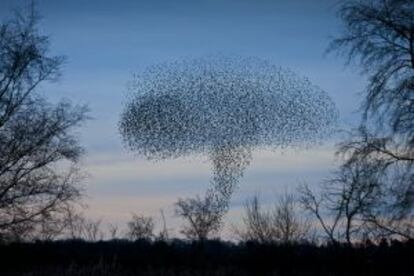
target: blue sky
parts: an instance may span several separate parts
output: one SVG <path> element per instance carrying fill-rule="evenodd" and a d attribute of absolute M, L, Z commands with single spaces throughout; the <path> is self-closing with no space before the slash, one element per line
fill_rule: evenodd
<path fill-rule="evenodd" d="M 76 103 L 85 103 L 90 106 L 92 119 L 79 132 L 87 153 L 81 164 L 90 176 L 86 183 L 88 215 L 95 218 L 102 218 L 104 222 L 117 222 L 121 227 L 133 212 L 158 216 L 160 207 L 166 211 L 168 221 L 174 228 L 178 219 L 172 215 L 172 205 L 178 197 L 203 193 L 209 182 L 210 166 L 207 159 L 191 157 L 154 163 L 143 160 L 124 149 L 117 128 L 117 122 L 127 95 L 127 82 L 132 80 L 132 75 L 151 64 L 166 60 L 217 53 L 256 56 L 268 59 L 281 66 L 289 68 L 327 91 L 336 103 L 340 112 L 340 127 L 348 128 L 357 124 L 358 116 L 355 112 L 360 101 L 358 94 L 364 87 L 365 81 L 357 67 L 344 67 L 344 60 L 334 54 L 324 55 L 330 39 L 340 31 L 340 23 L 335 15 L 335 1 L 329 0 L 177 0 L 173 1 L 163 0 L 106 0 L 72 1 L 40 0 L 36 4 L 42 17 L 41 31 L 50 36 L 52 53 L 66 55 L 67 61 L 62 70 L 62 78 L 56 83 L 43 85 L 39 91 L 46 94 L 50 99 L 67 98 Z M 234 197 L 228 220 L 234 222 L 240 217 L 240 206 L 247 197 L 257 192 L 263 195 L 265 201 L 270 202 L 274 195 L 285 190 L 294 190 L 295 185 L 302 182 L 316 183 L 328 175 L 335 165 L 331 141 L 307 151 L 288 150 L 284 152 L 256 152 L 251 165 L 247 170 Z M 2 19 L 9 15 L 11 9 L 27 5 L 30 1 L 0 0 L 0 15 Z"/>

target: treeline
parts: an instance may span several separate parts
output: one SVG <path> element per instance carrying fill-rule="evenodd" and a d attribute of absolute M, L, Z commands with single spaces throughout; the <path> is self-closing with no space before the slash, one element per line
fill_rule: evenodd
<path fill-rule="evenodd" d="M 181 240 L 160 241 L 138 240 L 134 242 L 123 240 L 116 240 L 96 242 L 88 242 L 77 240 L 67 240 L 51 242 L 41 241 L 33 243 L 13 243 L 5 245 L 0 245 L 0 257 L 2 261 L 0 268 L 0 275 L 161 275 L 412 275 L 412 257 L 414 253 L 414 242 L 382 241 L 378 246 L 370 243 L 362 244 L 352 247 L 342 244 L 317 246 L 313 244 L 279 244 L 275 243 L 265 244 L 254 242 L 246 242 L 237 244 L 215 240 L 200 242 L 185 242 Z"/>

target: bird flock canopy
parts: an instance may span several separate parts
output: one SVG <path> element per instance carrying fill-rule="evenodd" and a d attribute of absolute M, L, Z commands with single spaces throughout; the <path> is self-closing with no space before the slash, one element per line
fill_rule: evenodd
<path fill-rule="evenodd" d="M 168 158 L 174 158 L 195 153 L 209 153 L 225 148 L 241 148 L 252 149 L 257 147 L 276 148 L 301 145 L 309 145 L 324 137 L 331 128 L 337 116 L 335 105 L 326 92 L 290 71 L 283 69 L 268 62 L 257 58 L 225 57 L 204 57 L 159 64 L 151 67 L 135 79 L 132 86 L 134 93 L 121 116 L 120 131 L 128 147 L 140 155 L 150 159 L 162 160 Z"/>

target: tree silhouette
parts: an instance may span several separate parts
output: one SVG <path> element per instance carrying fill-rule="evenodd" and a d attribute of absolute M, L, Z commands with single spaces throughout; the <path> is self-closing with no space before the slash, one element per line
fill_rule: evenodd
<path fill-rule="evenodd" d="M 370 170 L 373 175 L 380 176 L 378 180 L 381 185 L 376 207 L 370 209 L 371 214 L 365 215 L 366 223 L 373 226 L 372 232 L 379 232 L 383 235 L 397 235 L 407 238 L 412 237 L 414 216 L 414 173 L 413 169 L 414 161 L 414 59 L 414 1 L 402 0 L 378 0 L 374 1 L 346 1 L 341 6 L 339 14 L 344 23 L 344 31 L 340 37 L 332 41 L 331 50 L 337 50 L 345 54 L 349 60 L 357 60 L 363 69 L 363 73 L 370 77 L 362 105 L 364 113 L 361 127 L 351 133 L 350 138 L 339 145 L 338 154 L 344 158 L 344 167 L 354 167 L 361 163 L 368 164 L 376 164 L 376 168 Z"/>
<path fill-rule="evenodd" d="M 204 241 L 216 234 L 219 231 L 222 224 L 222 219 L 225 213 L 227 206 L 227 200 L 223 198 L 219 193 L 219 196 L 215 190 L 209 189 L 206 193 L 204 197 L 196 196 L 195 198 L 179 199 L 175 206 L 176 214 L 181 217 L 186 221 L 186 224 L 182 227 L 181 232 L 187 239 L 193 240 Z"/>
<path fill-rule="evenodd" d="M 396 139 L 391 137 L 379 137 L 371 134 L 362 127 L 355 133 L 351 133 L 351 137 L 347 140 L 339 145 L 338 154 L 344 158 L 344 166 L 353 167 L 358 163 L 372 164 L 365 173 L 370 174 L 376 179 L 375 198 L 370 208 L 365 210 L 364 216 L 364 220 L 371 234 L 380 238 L 385 237 L 401 237 L 411 239 L 414 237 L 414 180 L 413 163 L 407 154 L 411 153 L 406 146 L 396 141 Z"/>
<path fill-rule="evenodd" d="M 153 219 L 152 217 L 148 217 L 141 215 L 133 214 L 131 219 L 127 224 L 128 228 L 126 236 L 130 239 L 132 240 L 145 239 L 150 239 L 154 237 L 154 224 Z"/>
<path fill-rule="evenodd" d="M 299 188 L 301 195 L 300 200 L 305 209 L 314 214 L 331 242 L 345 241 L 350 245 L 356 240 L 361 238 L 363 233 L 366 235 L 368 230 L 367 217 L 377 206 L 383 204 L 385 188 L 383 184 L 383 178 L 381 164 L 375 160 L 368 162 L 365 158 L 355 162 L 343 164 L 330 178 L 326 180 L 320 188 L 319 195 L 315 195 L 306 185 Z"/>
<path fill-rule="evenodd" d="M 75 136 L 71 134 L 72 130 L 80 125 L 86 118 L 87 107 L 81 106 L 72 106 L 68 101 L 62 101 L 56 104 L 50 104 L 35 91 L 42 82 L 54 80 L 59 76 L 59 70 L 63 61 L 62 57 L 49 55 L 48 43 L 48 37 L 39 34 L 37 29 L 38 17 L 33 9 L 26 14 L 16 13 L 13 19 L 3 22 L 0 26 L 0 235 L 6 236 L 10 229 L 26 226 L 30 228 L 42 222 L 49 221 L 62 212 L 66 205 L 78 199 L 82 192 L 78 185 L 82 177 L 76 164 L 83 152 Z"/>
<path fill-rule="evenodd" d="M 308 238 L 311 226 L 309 222 L 300 215 L 298 211 L 299 203 L 293 194 L 285 193 L 278 197 L 272 208 L 263 209 L 261 204 L 257 195 L 246 201 L 244 208 L 244 214 L 243 219 L 244 229 L 235 229 L 236 235 L 243 241 L 254 241 L 262 243 L 285 243 L 302 242 Z"/>
<path fill-rule="evenodd" d="M 330 50 L 337 50 L 347 55 L 348 60 L 357 60 L 370 79 L 362 106 L 366 117 L 370 116 L 376 118 L 382 127 L 389 126 L 393 132 L 403 137 L 412 145 L 414 141 L 414 38 L 414 3 L 410 0 L 390 0 L 356 1 L 351 0 L 343 3 L 339 11 L 339 15 L 344 24 L 344 33 L 332 42 Z"/>

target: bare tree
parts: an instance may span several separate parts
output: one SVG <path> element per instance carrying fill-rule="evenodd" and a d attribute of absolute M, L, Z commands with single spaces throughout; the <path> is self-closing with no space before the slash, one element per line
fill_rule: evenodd
<path fill-rule="evenodd" d="M 64 210 L 60 210 L 52 213 L 52 212 L 44 214 L 38 217 L 37 222 L 33 224 L 33 221 L 28 221 L 16 224 L 10 225 L 7 229 L 3 229 L 2 235 L 1 239 L 5 240 L 20 241 L 47 240 L 53 240 L 65 233 L 65 229 L 67 225 Z"/>
<path fill-rule="evenodd" d="M 311 228 L 310 223 L 299 213 L 297 201 L 293 194 L 285 193 L 278 198 L 274 205 L 273 209 L 263 210 L 257 195 L 245 202 L 245 213 L 243 219 L 244 229 L 236 229 L 236 234 L 241 240 L 248 241 L 256 241 L 262 243 L 270 243 L 274 242 L 289 243 L 302 241 L 308 238 Z"/>
<path fill-rule="evenodd" d="M 67 236 L 68 232 L 68 217 L 70 216 L 69 212 L 74 212 L 74 206 L 71 205 L 63 206 L 57 210 L 48 213 L 43 216 L 39 223 L 34 224 L 30 221 L 31 229 L 27 233 L 23 235 L 26 239 L 31 240 L 53 240 L 57 238 Z"/>
<path fill-rule="evenodd" d="M 376 197 L 368 200 L 370 206 L 359 206 L 356 211 L 359 215 L 345 214 L 350 222 L 356 217 L 362 216 L 364 227 L 370 234 L 396 236 L 407 238 L 412 237 L 414 195 L 414 174 L 413 170 L 414 160 L 414 16 L 414 2 L 409 0 L 387 0 L 355 1 L 351 0 L 341 3 L 339 14 L 344 23 L 344 32 L 332 42 L 330 50 L 336 50 L 346 54 L 348 61 L 357 60 L 369 78 L 364 100 L 362 104 L 363 116 L 362 126 L 352 133 L 352 137 L 340 144 L 338 152 L 345 160 L 342 169 L 350 168 L 355 169 L 363 163 L 363 176 L 353 185 L 347 185 L 353 192 L 366 191 L 365 180 L 374 177 L 378 183 L 370 196 Z M 317 206 L 308 192 L 309 206 Z M 368 120 L 374 119 L 374 125 Z M 345 199 L 344 208 L 348 205 Z M 355 202 L 354 198 L 349 202 Z"/>
<path fill-rule="evenodd" d="M 414 163 L 414 39 L 414 2 L 407 0 L 377 0 L 373 1 L 345 1 L 338 12 L 345 24 L 344 33 L 332 42 L 331 49 L 341 51 L 346 54 L 349 60 L 357 59 L 370 79 L 362 107 L 364 111 L 363 125 L 356 131 L 352 132 L 352 138 L 348 139 L 339 146 L 339 153 L 348 159 L 347 163 L 358 162 L 358 159 L 365 159 L 370 162 L 382 163 L 379 167 L 387 173 L 389 178 L 387 186 L 393 186 L 391 182 L 402 184 L 398 192 L 405 190 L 406 194 L 396 206 L 405 207 L 407 211 L 413 207 L 414 175 L 413 167 Z M 367 122 L 370 117 L 376 119 L 377 126 L 376 130 L 370 130 L 368 126 L 374 125 Z M 405 179 L 405 183 L 401 183 L 399 179 Z M 411 198 L 411 203 L 406 201 Z"/>
<path fill-rule="evenodd" d="M 286 243 L 295 242 L 304 240 L 308 238 L 311 228 L 309 221 L 300 214 L 298 209 L 298 202 L 295 196 L 291 194 L 286 193 L 279 196 L 273 211 L 273 224 L 280 236 L 279 241 Z"/>
<path fill-rule="evenodd" d="M 43 82 L 56 79 L 59 75 L 59 70 L 63 61 L 62 57 L 48 55 L 48 37 L 39 34 L 37 28 L 38 16 L 32 9 L 29 14 L 16 14 L 12 20 L 0 24 L 0 235 L 5 235 L 11 229 L 23 225 L 45 223 L 45 219 L 52 218 L 54 213 L 58 213 L 66 204 L 78 200 L 81 195 L 81 190 L 78 184 L 83 179 L 76 165 L 83 152 L 75 136 L 71 134 L 73 129 L 81 124 L 86 118 L 87 107 L 81 106 L 73 106 L 67 102 L 63 101 L 54 105 L 49 103 L 36 93 L 36 88 Z"/>
<path fill-rule="evenodd" d="M 83 239 L 85 236 L 85 229 L 84 227 L 86 219 L 82 213 L 77 210 L 72 206 L 68 205 L 65 211 L 65 235 L 71 239 Z"/>
<path fill-rule="evenodd" d="M 168 230 L 166 220 L 163 209 L 160 209 L 160 213 L 162 222 L 162 227 L 157 237 L 157 239 L 162 241 L 166 241 L 168 240 L 170 236 L 169 233 L 169 228 Z"/>
<path fill-rule="evenodd" d="M 24 223 L 15 224 L 10 227 L 8 231 L 8 236 L 4 236 L 8 239 L 29 241 L 38 240 L 52 240 L 58 238 L 82 239 L 94 241 L 102 237 L 102 233 L 99 228 L 100 220 L 95 221 L 91 219 L 87 219 L 82 212 L 82 209 L 87 206 L 82 205 L 76 206 L 72 204 L 64 206 L 59 210 L 52 213 L 47 213 L 35 223 L 28 221 Z"/>
<path fill-rule="evenodd" d="M 85 239 L 89 241 L 95 241 L 102 240 L 103 238 L 103 233 L 101 229 L 100 228 L 101 220 L 97 220 L 89 219 L 85 221 L 83 225 L 84 231 Z"/>
<path fill-rule="evenodd" d="M 117 225 L 112 223 L 110 224 L 109 224 L 108 228 L 109 234 L 109 238 L 112 239 L 116 239 L 118 236 L 118 230 L 119 230 Z"/>
<path fill-rule="evenodd" d="M 261 210 L 261 205 L 259 201 L 259 197 L 256 195 L 251 199 L 247 200 L 244 206 L 245 213 L 243 219 L 245 229 L 235 229 L 235 233 L 241 240 L 248 241 L 256 241 L 261 243 L 265 243 L 274 242 L 278 239 L 278 234 L 273 226 L 272 221 L 272 215 L 269 210 Z"/>
<path fill-rule="evenodd" d="M 331 242 L 336 242 L 344 239 L 348 244 L 352 244 L 353 240 L 360 239 L 362 236 L 373 235 L 377 237 L 380 229 L 385 230 L 381 225 L 386 222 L 393 222 L 397 227 L 397 221 L 406 222 L 409 214 L 404 206 L 401 206 L 401 200 L 406 192 L 400 190 L 406 183 L 394 183 L 389 187 L 388 175 L 386 171 L 387 167 L 381 160 L 375 159 L 356 159 L 352 162 L 345 162 L 334 174 L 331 178 L 324 182 L 320 189 L 318 197 L 306 186 L 301 187 L 301 201 L 305 209 L 314 214 Z M 401 232 L 394 227 L 394 232 L 388 231 L 389 234 L 396 235 Z M 401 182 L 405 182 L 407 179 L 401 179 Z M 380 231 L 383 236 L 386 231 Z"/>
<path fill-rule="evenodd" d="M 62 211 L 61 215 L 61 219 L 57 225 L 61 231 L 56 235 L 64 238 L 77 239 L 81 239 L 89 241 L 96 241 L 104 239 L 104 234 L 101 228 L 101 219 L 94 219 L 86 217 L 83 211 L 88 206 L 84 205 L 75 206 L 71 204 L 72 205 L 67 205 L 66 209 Z"/>
<path fill-rule="evenodd" d="M 407 139 L 409 144 L 414 144 L 414 3 L 410 0 L 375 0 L 355 1 L 344 1 L 339 11 L 339 15 L 344 23 L 344 32 L 336 39 L 332 41 L 330 50 L 338 50 L 347 55 L 349 61 L 357 59 L 369 78 L 369 82 L 365 99 L 362 106 L 365 112 L 365 117 L 372 116 L 377 118 L 386 125 L 390 126 L 393 132 L 402 136 Z"/>
<path fill-rule="evenodd" d="M 338 154 L 344 158 L 345 162 L 345 166 L 354 166 L 359 163 L 372 164 L 365 173 L 370 174 L 377 179 L 378 184 L 376 197 L 369 209 L 365 210 L 364 218 L 372 233 L 377 233 L 381 236 L 397 236 L 412 239 L 414 227 L 414 191 L 413 150 L 395 142 L 395 139 L 387 137 L 377 137 L 367 132 L 365 128 L 360 128 L 357 133 L 348 140 L 339 145 Z"/>
<path fill-rule="evenodd" d="M 222 225 L 222 219 L 227 209 L 228 199 L 219 192 L 215 192 L 210 188 L 206 193 L 204 197 L 196 196 L 195 198 L 179 199 L 175 205 L 176 207 L 175 211 L 177 215 L 183 218 L 187 223 L 182 228 L 181 232 L 187 239 L 194 240 L 203 241 L 214 236 L 220 229 Z"/>
<path fill-rule="evenodd" d="M 326 193 L 318 194 L 314 193 L 307 185 L 303 185 L 298 189 L 301 196 L 300 201 L 304 209 L 308 211 L 314 215 L 321 226 L 328 239 L 332 243 L 338 243 L 338 238 L 336 233 L 338 225 L 342 215 L 342 212 L 336 212 L 335 214 L 329 213 L 328 215 L 330 216 L 329 221 L 325 218 L 326 212 L 326 205 Z"/>
<path fill-rule="evenodd" d="M 145 239 L 152 239 L 154 236 L 154 222 L 152 217 L 148 217 L 140 215 L 133 214 L 131 219 L 128 223 L 127 237 L 132 240 Z"/>

